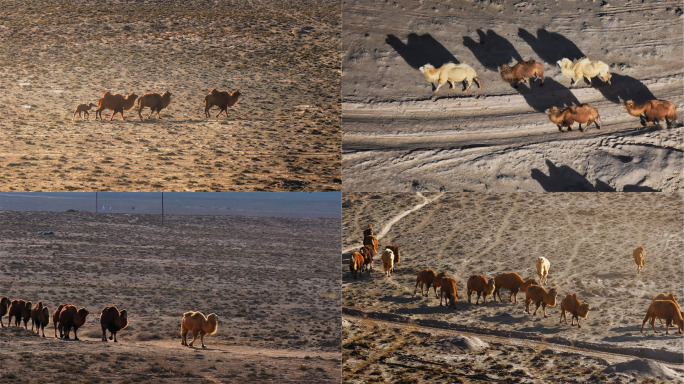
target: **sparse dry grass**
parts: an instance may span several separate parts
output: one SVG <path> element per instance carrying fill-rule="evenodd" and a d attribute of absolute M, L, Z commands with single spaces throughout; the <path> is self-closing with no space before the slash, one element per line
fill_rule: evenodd
<path fill-rule="evenodd" d="M 240 377 L 260 381 L 294 379 L 311 376 L 322 382 L 339 380 L 340 359 L 339 344 L 340 337 L 339 322 L 340 283 L 337 262 L 340 229 L 335 220 L 196 216 L 170 216 L 163 227 L 157 215 L 96 214 L 81 212 L 55 213 L 6 212 L 0 212 L 0 274 L 5 282 L 2 296 L 40 300 L 52 310 L 60 303 L 68 302 L 86 307 L 91 313 L 79 332 L 80 342 L 54 339 L 52 324 L 48 325 L 45 338 L 35 336 L 23 328 L 3 328 L 0 332 L 13 349 L 0 352 L 5 378 L 24 377 L 25 366 L 59 383 L 75 373 L 83 383 L 107 380 L 114 382 L 161 379 L 180 382 L 184 378 L 207 380 L 232 381 Z M 218 333 L 205 337 L 206 351 L 180 346 L 180 318 L 188 309 L 219 314 Z M 130 326 L 118 334 L 118 344 L 100 342 L 99 312 L 106 304 L 128 309 Z M 240 369 L 246 361 L 258 368 L 254 373 Z M 56 235 L 44 238 L 38 228 L 50 228 Z M 316 247 L 303 247 L 312 238 L 317 239 Z M 319 357 L 306 360 L 308 354 Z"/>
<path fill-rule="evenodd" d="M 213 3 L 174 1 L 164 3 L 115 1 L 105 7 L 96 2 L 78 3 L 51 0 L 38 7 L 22 3 L 3 4 L 0 70 L 0 115 L 0 165 L 8 171 L 0 175 L 0 185 L 4 191 L 76 190 L 151 191 L 340 190 L 340 3 L 309 1 L 285 4 L 240 1 L 222 6 Z M 124 113 L 127 121 L 95 122 L 93 112 L 90 121 L 72 121 L 73 107 L 81 102 L 96 102 L 106 88 L 118 93 L 172 91 L 172 101 L 159 120 L 138 121 L 136 107 Z M 226 117 L 204 119 L 202 98 L 213 87 L 220 89 L 240 89 L 243 96 Z M 112 111 L 102 113 L 107 121 Z"/>

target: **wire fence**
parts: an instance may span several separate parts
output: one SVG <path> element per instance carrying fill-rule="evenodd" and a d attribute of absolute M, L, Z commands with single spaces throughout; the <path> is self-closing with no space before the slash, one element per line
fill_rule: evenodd
<path fill-rule="evenodd" d="M 172 215 L 235 215 L 309 218 L 313 217 L 332 218 L 341 218 L 341 192 L 302 193 L 298 192 L 227 192 L 223 193 L 183 192 L 85 192 L 17 193 L 0 193 L 0 211 L 43 211 L 62 212 L 70 210 L 100 213 L 114 213 Z"/>

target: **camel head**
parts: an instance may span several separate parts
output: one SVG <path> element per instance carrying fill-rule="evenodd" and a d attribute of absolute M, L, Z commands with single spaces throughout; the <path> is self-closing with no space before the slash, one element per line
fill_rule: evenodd
<path fill-rule="evenodd" d="M 493 278 L 488 281 L 486 291 L 488 295 L 491 295 L 495 289 L 495 282 L 494 278 Z"/>
<path fill-rule="evenodd" d="M 434 71 L 435 69 L 435 67 L 428 63 L 423 66 L 419 67 L 419 71 L 420 71 L 425 74 L 425 73 Z"/>
<path fill-rule="evenodd" d="M 552 298 L 552 302 L 548 304 L 550 305 L 548 306 L 554 307 L 556 304 L 557 292 L 555 288 L 551 288 L 548 292 L 549 296 L 553 297 Z"/>
<path fill-rule="evenodd" d="M 584 303 L 581 303 L 577 311 L 579 316 L 586 319 L 587 317 L 589 308 L 589 304 L 586 302 L 582 302 Z"/>
<path fill-rule="evenodd" d="M 572 61 L 566 58 L 562 58 L 562 59 L 557 61 L 556 64 L 558 67 L 563 68 L 568 68 L 572 63 Z"/>
<path fill-rule="evenodd" d="M 633 108 L 635 103 L 631 100 L 627 100 L 622 104 L 624 108 L 628 110 Z"/>
<path fill-rule="evenodd" d="M 558 113 L 559 111 L 558 107 L 554 106 L 551 107 L 544 112 L 548 115 L 554 115 Z"/>

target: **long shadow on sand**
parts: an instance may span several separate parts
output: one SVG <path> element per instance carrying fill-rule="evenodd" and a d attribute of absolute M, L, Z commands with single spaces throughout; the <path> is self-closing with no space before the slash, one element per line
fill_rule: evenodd
<path fill-rule="evenodd" d="M 601 340 L 609 342 L 643 341 L 669 339 L 681 339 L 682 336 L 678 334 L 677 326 L 671 327 L 669 336 L 665 334 L 665 326 L 663 325 L 656 324 L 656 328 L 662 333 L 654 333 L 649 323 L 644 325 L 644 333 L 640 333 L 640 326 L 619 327 L 611 328 L 610 332 L 623 333 L 615 336 L 607 336 L 601 339 Z"/>
<path fill-rule="evenodd" d="M 623 192 L 660 192 L 660 190 L 657 190 L 647 186 L 631 185 L 625 185 L 623 188 Z"/>
<path fill-rule="evenodd" d="M 478 28 L 477 33 L 480 41 L 476 41 L 469 36 L 463 36 L 463 44 L 470 49 L 479 62 L 486 68 L 498 72 L 498 68 L 504 64 L 508 64 L 514 61 L 522 60 L 521 56 L 511 43 L 506 39 L 491 30 L 483 31 Z"/>
<path fill-rule="evenodd" d="M 619 104 L 627 100 L 632 100 L 637 103 L 642 103 L 648 100 L 655 99 L 655 97 L 648 87 L 638 80 L 629 76 L 621 75 L 616 73 L 612 73 L 611 84 L 598 87 L 594 87 L 600 91 L 605 98 L 614 103 Z"/>
<path fill-rule="evenodd" d="M 540 170 L 535 168 L 531 172 L 531 177 L 539 182 L 546 192 L 614 192 L 615 190 L 605 183 L 601 182 L 597 183 L 597 186 L 592 185 L 586 178 L 568 166 L 562 166 L 558 167 L 549 160 L 546 160 L 549 174 L 548 176 Z"/>
<path fill-rule="evenodd" d="M 446 305 L 440 306 L 438 301 L 434 305 L 417 307 L 418 308 L 400 308 L 395 311 L 395 313 L 400 314 L 406 314 L 410 315 L 417 314 L 435 314 L 452 313 L 455 311 L 460 311 L 465 310 L 469 307 L 467 303 L 456 302 L 455 309 L 450 308 Z"/>
<path fill-rule="evenodd" d="M 511 324 L 515 323 L 517 324 L 523 321 L 526 316 L 522 315 L 518 317 L 514 317 L 514 316 L 508 313 L 501 313 L 494 315 L 484 315 L 480 317 L 480 320 L 488 322 L 492 322 L 502 324 Z"/>
<path fill-rule="evenodd" d="M 448 62 L 452 62 L 458 64 L 459 62 L 446 48 L 429 34 L 419 35 L 415 33 L 409 33 L 406 44 L 396 36 L 391 34 L 387 35 L 385 42 L 394 48 L 412 68 L 417 69 L 425 64 L 429 64 L 438 67 Z"/>
<path fill-rule="evenodd" d="M 522 95 L 529 106 L 539 112 L 545 112 L 549 107 L 556 106 L 561 108 L 572 105 L 579 105 L 580 103 L 571 90 L 551 78 L 546 77 L 543 86 L 539 86 L 540 80 L 536 80 L 531 83 L 518 85 L 515 89 Z"/>
<path fill-rule="evenodd" d="M 518 28 L 518 36 L 527 42 L 539 58 L 547 63 L 554 65 L 563 58 L 567 58 L 571 60 L 575 60 L 584 57 L 584 54 L 572 41 L 560 34 L 555 32 L 550 32 L 542 28 L 537 30 L 537 37 L 524 29 Z"/>
<path fill-rule="evenodd" d="M 563 327 L 555 327 L 551 328 L 541 325 L 537 326 L 532 326 L 519 329 L 519 331 L 523 332 L 527 332 L 541 334 L 554 334 L 559 333 L 563 331 Z M 540 317 L 540 322 L 542 318 L 544 317 Z M 539 316 L 539 313 L 536 315 Z"/>

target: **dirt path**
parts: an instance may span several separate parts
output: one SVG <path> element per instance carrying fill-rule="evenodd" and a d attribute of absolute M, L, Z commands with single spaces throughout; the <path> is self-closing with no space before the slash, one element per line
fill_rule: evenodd
<path fill-rule="evenodd" d="M 379 240 L 387 234 L 391 230 L 392 226 L 408 215 L 439 199 L 444 194 L 440 194 L 432 198 L 428 198 L 418 191 L 417 194 L 424 201 L 420 203 L 411 208 L 412 209 L 405 210 L 395 216 L 390 220 L 387 223 L 376 236 Z M 353 251 L 359 248 L 359 244 L 352 246 L 348 247 L 341 252 L 343 253 L 348 253 Z"/>
<path fill-rule="evenodd" d="M 345 2 L 342 59 L 343 166 L 345 190 L 368 190 L 368 180 L 385 180 L 371 185 L 374 191 L 411 191 L 416 182 L 426 191 L 521 191 L 636 190 L 675 191 L 684 188 L 681 173 L 684 131 L 681 125 L 668 130 L 642 129 L 637 119 L 627 114 L 621 104 L 625 100 L 665 99 L 681 108 L 684 102 L 681 91 L 684 80 L 681 63 L 682 43 L 681 3 L 669 1 L 645 8 L 623 3 L 585 3 L 577 6 L 546 1 L 514 2 L 476 2 L 456 5 L 445 0 L 418 5 L 402 1 L 370 6 L 367 0 Z M 443 86 L 436 95 L 418 67 L 428 63 L 439 66 L 449 61 L 473 66 L 482 82 L 482 88 L 473 87 L 466 93 Z M 587 103 L 600 110 L 601 130 L 592 127 L 585 131 L 559 132 L 544 113 L 549 107 Z M 584 56 L 610 64 L 611 84 L 596 82 L 572 87 L 555 63 L 563 57 L 578 58 Z M 514 88 L 499 78 L 498 66 L 532 58 L 544 65 L 544 86 L 529 81 Z"/>
<path fill-rule="evenodd" d="M 398 321 L 392 321 L 344 314 L 342 318 L 359 321 L 363 321 L 367 325 L 371 327 L 376 326 L 384 327 L 389 326 L 401 329 L 404 332 L 428 332 L 432 334 L 447 335 L 475 336 L 487 342 L 504 343 L 513 346 L 522 346 L 538 350 L 551 349 L 557 354 L 566 352 L 590 356 L 602 359 L 612 364 L 633 360 L 638 357 L 633 353 L 628 353 L 617 351 L 611 352 L 588 348 L 583 348 L 575 346 L 559 344 L 549 340 L 545 336 L 538 340 L 529 338 L 498 335 L 493 335 L 489 333 L 482 332 L 457 330 L 438 327 L 431 327 Z M 667 366 L 672 369 L 684 374 L 684 369 L 681 365 L 661 358 L 656 354 L 651 358 Z M 343 341 L 343 350 L 350 342 L 354 342 L 364 336 L 360 336 L 351 340 Z"/>

